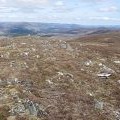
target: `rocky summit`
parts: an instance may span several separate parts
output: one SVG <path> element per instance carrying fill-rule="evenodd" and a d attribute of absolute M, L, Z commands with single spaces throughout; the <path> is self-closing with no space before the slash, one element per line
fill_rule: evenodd
<path fill-rule="evenodd" d="M 62 37 L 58 36 L 39 36 L 35 35 L 10 37 L 11 36 L 0 37 L 0 120 L 120 120 L 120 31 L 110 31 L 106 33 L 99 33 L 89 34 L 81 36 L 77 35 L 77 37 L 63 36 Z"/>

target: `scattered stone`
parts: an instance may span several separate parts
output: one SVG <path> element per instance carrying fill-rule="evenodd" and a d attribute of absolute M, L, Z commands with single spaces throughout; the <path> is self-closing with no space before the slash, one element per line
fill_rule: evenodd
<path fill-rule="evenodd" d="M 50 84 L 54 84 L 53 83 L 52 81 L 48 79 L 49 80 L 45 80 Z"/>
<path fill-rule="evenodd" d="M 118 60 L 117 61 L 113 61 L 115 62 L 113 63 L 120 64 L 120 61 Z"/>
<path fill-rule="evenodd" d="M 69 73 L 66 73 L 66 76 L 72 78 L 73 78 L 73 75 Z"/>
<path fill-rule="evenodd" d="M 40 58 L 40 56 L 38 55 L 36 55 L 36 58 Z"/>
<path fill-rule="evenodd" d="M 60 46 L 60 48 L 64 49 L 68 48 L 67 47 L 66 41 L 65 43 L 61 43 Z"/>
<path fill-rule="evenodd" d="M 112 74 L 116 72 L 112 69 L 108 67 L 107 67 L 104 65 L 101 71 L 102 72 L 103 72 L 107 73 Z"/>
<path fill-rule="evenodd" d="M 59 72 L 58 71 L 58 75 L 63 76 L 64 74 L 65 73 Z"/>
<path fill-rule="evenodd" d="M 116 119 L 116 120 L 120 120 L 120 111 L 118 110 L 116 111 L 114 111 L 114 112 Z"/>
<path fill-rule="evenodd" d="M 1 54 L 0 57 L 3 58 L 5 56 Z"/>
<path fill-rule="evenodd" d="M 120 84 L 120 80 L 118 80 L 119 85 Z"/>
<path fill-rule="evenodd" d="M 91 60 L 87 61 L 85 63 L 86 66 L 89 66 L 93 64 Z"/>
<path fill-rule="evenodd" d="M 24 52 L 23 54 L 27 56 L 29 55 L 29 52 Z"/>
<path fill-rule="evenodd" d="M 95 100 L 95 108 L 102 110 L 104 105 L 105 104 L 101 101 Z"/>
<path fill-rule="evenodd" d="M 104 65 L 101 63 L 99 63 L 100 68 L 102 66 Z"/>
<path fill-rule="evenodd" d="M 113 74 L 116 72 L 110 68 L 109 68 L 104 65 L 103 66 L 100 71 L 97 75 L 99 77 L 108 79 L 106 78 L 108 78 Z"/>
<path fill-rule="evenodd" d="M 100 73 L 96 75 L 101 78 L 106 78 L 106 79 L 110 77 L 112 75 L 108 73 Z"/>
<path fill-rule="evenodd" d="M 23 104 L 14 104 L 16 105 L 12 106 L 10 111 L 9 111 L 11 115 L 15 115 L 23 113 L 25 113 L 25 108 Z"/>
<path fill-rule="evenodd" d="M 32 48 L 32 51 L 35 52 L 37 50 L 34 48 Z"/>
<path fill-rule="evenodd" d="M 46 113 L 42 107 L 43 106 L 41 106 L 37 103 L 35 103 L 32 101 L 28 99 L 29 100 L 25 100 L 25 104 L 24 102 L 25 108 L 29 110 L 30 115 L 39 116 L 47 114 Z"/>
<path fill-rule="evenodd" d="M 22 45 L 26 45 L 26 43 L 21 43 Z"/>

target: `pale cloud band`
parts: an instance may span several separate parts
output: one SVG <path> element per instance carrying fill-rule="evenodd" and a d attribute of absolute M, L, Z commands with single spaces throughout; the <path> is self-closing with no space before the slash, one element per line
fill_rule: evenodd
<path fill-rule="evenodd" d="M 70 23 L 87 24 L 99 24 L 104 21 L 104 24 L 108 24 L 114 21 L 115 23 L 112 24 L 120 24 L 120 17 L 119 12 L 120 4 L 120 0 L 73 0 L 75 1 L 71 0 L 0 0 L 0 21 L 22 21 L 27 20 L 25 21 L 50 22 Z M 101 17 L 96 17 L 99 15 Z"/>
<path fill-rule="evenodd" d="M 114 12 L 119 11 L 119 8 L 115 6 L 110 6 L 108 7 L 100 8 L 100 11 L 103 12 Z"/>
<path fill-rule="evenodd" d="M 120 22 L 120 18 L 116 18 L 108 17 L 91 17 L 88 19 L 94 20 L 98 20 L 107 21 Z"/>

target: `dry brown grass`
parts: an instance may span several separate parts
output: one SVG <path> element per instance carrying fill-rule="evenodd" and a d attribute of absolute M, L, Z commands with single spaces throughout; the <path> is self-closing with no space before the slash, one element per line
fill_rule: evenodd
<path fill-rule="evenodd" d="M 117 120 L 118 116 L 114 112 L 119 111 L 120 107 L 120 92 L 118 80 L 120 80 L 120 65 L 114 63 L 114 60 L 120 60 L 120 50 L 119 46 L 120 44 L 119 37 L 120 37 L 119 33 L 109 33 L 111 34 L 95 35 L 88 36 L 72 40 L 66 40 L 61 37 L 62 41 L 58 40 L 54 40 L 54 38 L 50 38 L 28 37 L 20 37 L 12 38 L 12 40 L 1 40 L 0 45 L 0 79 L 5 80 L 19 78 L 17 79 L 24 82 L 21 84 L 13 86 L 17 88 L 18 94 L 21 99 L 27 98 L 44 106 L 44 108 L 47 114 L 39 116 L 40 119 L 47 120 Z M 115 72 L 110 78 L 104 79 L 98 78 L 97 74 L 101 70 L 101 66 L 98 65 L 101 63 L 109 68 L 113 69 Z M 60 48 L 61 44 L 69 44 L 72 48 L 72 50 L 63 48 Z M 95 108 L 96 102 L 104 102 L 103 108 Z M 20 115 L 15 119 L 20 120 L 26 120 L 28 118 Z M 0 109 L 3 116 L 7 117 L 8 113 L 4 112 L 4 109 Z M 30 92 L 25 92 L 22 90 L 26 90 L 26 87 Z M 88 62 L 91 61 L 90 65 L 86 65 L 86 62 Z M 64 73 L 63 75 L 59 75 L 58 72 Z M 31 83 L 29 87 L 29 83 L 23 83 L 26 81 Z M 28 52 L 28 54 L 23 54 L 24 52 Z M 9 52 L 8 56 L 5 55 Z M 10 66 L 12 61 L 12 67 Z M 5 88 L 8 86 L 4 86 Z"/>

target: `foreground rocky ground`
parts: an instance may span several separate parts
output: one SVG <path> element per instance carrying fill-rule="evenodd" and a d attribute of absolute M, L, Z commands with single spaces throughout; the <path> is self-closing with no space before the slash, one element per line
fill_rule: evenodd
<path fill-rule="evenodd" d="M 80 38 L 41 37 L 33 36 L 24 37 L 8 38 L 1 38 L 0 43 L 0 120 L 120 120 L 120 32 L 111 32 L 111 33 L 96 35 L 90 35 Z"/>

